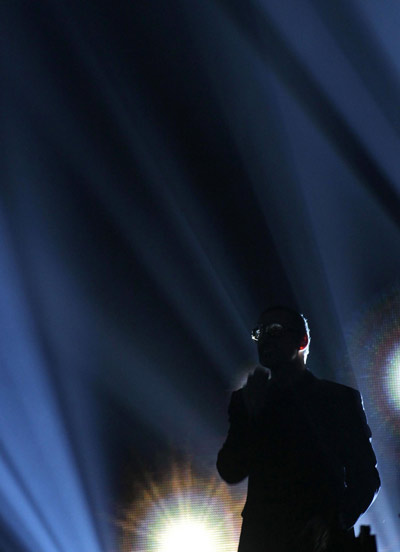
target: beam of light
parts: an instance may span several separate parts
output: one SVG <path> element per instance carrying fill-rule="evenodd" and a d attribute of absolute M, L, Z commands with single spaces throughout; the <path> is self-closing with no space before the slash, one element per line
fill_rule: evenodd
<path fill-rule="evenodd" d="M 389 357 L 386 368 L 387 372 L 386 383 L 386 389 L 389 401 L 395 409 L 400 410 L 400 343 Z"/>
<path fill-rule="evenodd" d="M 128 202 L 126 190 L 114 188 L 111 193 L 103 177 L 108 167 L 103 166 L 96 149 L 91 149 L 79 126 L 74 128 L 72 119 L 67 116 L 65 121 L 74 136 L 74 141 L 62 144 L 63 157 L 67 150 L 75 167 L 87 178 L 88 185 L 121 229 L 151 275 L 153 282 L 169 300 L 193 335 L 225 371 L 227 376 L 231 376 L 231 367 L 238 357 L 228 344 L 221 348 L 221 338 L 215 339 L 218 318 L 221 325 L 229 326 L 234 341 L 242 347 L 246 355 L 252 355 L 252 348 L 242 337 L 247 326 L 241 313 L 246 312 L 249 299 L 246 286 L 231 286 L 231 278 L 235 271 L 225 254 L 226 244 L 219 242 L 209 222 L 207 210 L 201 209 L 200 204 L 188 190 L 187 181 L 188 176 L 176 160 L 176 153 L 166 137 L 151 122 L 154 116 L 151 109 L 135 90 L 130 90 L 128 103 L 99 63 L 85 32 L 79 32 L 77 21 L 71 22 L 69 16 L 63 16 L 63 22 L 66 26 L 72 45 L 79 53 L 79 58 L 94 81 L 100 83 L 95 92 L 101 94 L 113 120 L 118 121 L 119 128 L 134 161 L 144 174 L 144 181 L 157 199 L 153 208 L 158 210 L 157 219 L 160 227 L 166 217 L 168 226 L 162 232 L 154 232 L 154 216 L 149 219 L 147 205 L 142 211 L 137 193 L 132 202 Z M 198 280 L 199 293 L 204 299 L 201 303 L 192 295 L 193 283 Z M 211 318 L 207 307 L 210 303 L 218 306 Z M 226 265 L 224 272 L 217 268 L 222 257 Z M 187 261 L 182 265 L 176 253 L 187 256 Z M 173 182 L 176 189 L 172 192 L 164 182 Z M 133 116 L 137 122 L 133 127 L 129 122 Z M 57 11 L 63 12 L 63 7 L 58 5 Z M 61 105 L 57 112 L 64 113 Z M 195 321 L 191 313 L 196 312 Z M 133 208 L 136 215 L 132 219 Z"/>
<path fill-rule="evenodd" d="M 135 492 L 135 500 L 126 508 L 125 517 L 119 524 L 122 528 L 122 543 L 121 552 L 187 552 L 236 552 L 240 529 L 240 513 L 243 503 L 243 494 L 236 495 L 223 483 L 214 476 L 208 478 L 197 475 L 188 464 L 175 464 L 158 480 L 149 476 L 145 485 Z"/>
<path fill-rule="evenodd" d="M 8 232 L 0 212 L 0 233 L 2 237 L 0 248 L 0 362 L 2 373 L 0 392 L 2 415 L 0 419 L 0 519 L 25 551 L 58 552 L 68 552 L 72 550 L 89 550 L 93 552 L 102 552 L 104 546 L 90 501 L 88 490 L 93 482 L 87 476 L 76 448 L 77 442 L 85 440 L 86 422 L 79 421 L 81 428 L 71 427 L 70 418 L 63 406 L 54 385 L 53 373 L 49 365 L 49 358 L 45 353 L 39 329 L 34 318 Z M 79 405 L 81 397 L 74 395 L 75 406 L 83 415 Z M 95 456 L 94 451 L 88 450 L 88 457 Z M 89 450 L 93 441 L 89 439 L 86 443 Z M 103 509 L 98 502 L 96 508 Z M 99 487 L 104 488 L 98 479 Z"/>

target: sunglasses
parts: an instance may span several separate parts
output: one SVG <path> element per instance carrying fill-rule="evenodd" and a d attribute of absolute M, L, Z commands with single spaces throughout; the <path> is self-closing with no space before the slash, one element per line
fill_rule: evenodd
<path fill-rule="evenodd" d="M 279 323 L 271 323 L 267 325 L 263 324 L 260 324 L 254 328 L 251 332 L 251 339 L 257 342 L 264 336 L 279 337 L 284 336 L 288 334 L 292 334 L 299 333 L 295 329 L 285 326 Z"/>

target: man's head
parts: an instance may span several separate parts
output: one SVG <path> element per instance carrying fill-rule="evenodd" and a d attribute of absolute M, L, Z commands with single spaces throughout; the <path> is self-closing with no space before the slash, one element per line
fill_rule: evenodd
<path fill-rule="evenodd" d="M 267 309 L 260 315 L 257 327 L 252 331 L 252 337 L 257 343 L 260 363 L 265 366 L 272 369 L 276 366 L 292 363 L 298 363 L 305 364 L 309 350 L 310 334 L 307 322 L 304 316 L 296 311 L 287 307 L 279 306 L 275 306 Z"/>

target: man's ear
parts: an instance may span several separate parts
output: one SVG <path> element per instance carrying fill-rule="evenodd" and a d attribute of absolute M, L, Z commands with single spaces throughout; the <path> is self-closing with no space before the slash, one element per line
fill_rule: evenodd
<path fill-rule="evenodd" d="M 309 341 L 308 338 L 307 334 L 305 334 L 302 339 L 300 343 L 299 349 L 300 351 L 304 350 L 307 346 Z"/>

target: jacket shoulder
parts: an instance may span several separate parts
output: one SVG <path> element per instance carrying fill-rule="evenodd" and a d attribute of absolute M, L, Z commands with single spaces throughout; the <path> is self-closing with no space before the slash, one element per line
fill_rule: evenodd
<path fill-rule="evenodd" d="M 321 400 L 325 401 L 327 406 L 330 405 L 339 411 L 343 409 L 343 413 L 351 411 L 354 412 L 363 412 L 363 401 L 360 392 L 352 387 L 325 379 L 317 379 L 316 382 L 315 388 Z"/>
<path fill-rule="evenodd" d="M 357 399 L 361 397 L 360 392 L 356 389 L 352 387 L 339 383 L 328 380 L 322 379 L 317 379 L 317 384 L 321 389 L 325 390 L 330 393 L 334 393 L 340 396 Z"/>

